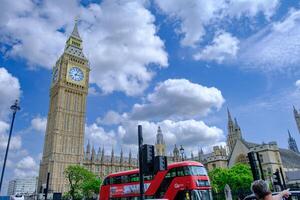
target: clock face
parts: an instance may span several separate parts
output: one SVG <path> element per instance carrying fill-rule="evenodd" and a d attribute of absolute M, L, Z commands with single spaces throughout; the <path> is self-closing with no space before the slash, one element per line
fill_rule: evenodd
<path fill-rule="evenodd" d="M 84 78 L 84 74 L 82 70 L 78 67 L 74 66 L 76 67 L 71 67 L 69 71 L 69 77 L 73 80 L 77 82 L 79 82 L 83 80 Z"/>
<path fill-rule="evenodd" d="M 53 71 L 53 82 L 55 82 L 57 80 L 58 76 L 58 68 L 56 67 Z"/>

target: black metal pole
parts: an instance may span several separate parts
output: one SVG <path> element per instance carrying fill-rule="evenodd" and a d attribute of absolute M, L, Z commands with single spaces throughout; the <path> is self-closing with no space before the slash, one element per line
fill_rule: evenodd
<path fill-rule="evenodd" d="M 144 182 L 143 165 L 143 160 L 142 149 L 143 141 L 142 130 L 142 126 L 140 125 L 138 125 L 138 137 L 139 153 L 139 171 L 140 187 L 140 199 L 143 200 L 144 200 L 145 196 L 144 195 Z"/>
<path fill-rule="evenodd" d="M 12 111 L 13 109 L 13 114 L 11 123 L 9 135 L 8 140 L 7 146 L 5 154 L 4 161 L 2 169 L 0 184 L 0 194 L 1 192 L 2 184 L 5 170 L 7 158 L 10 144 L 11 137 L 14 123 L 15 117 L 17 111 L 21 109 L 20 108 L 18 105 L 18 101 L 16 100 L 14 105 L 11 106 Z"/>
<path fill-rule="evenodd" d="M 280 166 L 280 172 L 281 176 L 284 189 L 288 188 L 286 186 L 285 180 L 282 169 Z"/>
<path fill-rule="evenodd" d="M 259 154 L 260 153 L 256 152 L 257 159 L 259 164 L 259 168 L 261 173 L 261 177 L 264 181 L 265 180 L 263 171 L 261 161 L 259 155 Z"/>
<path fill-rule="evenodd" d="M 48 192 L 49 184 L 50 172 L 48 172 L 47 175 L 47 179 L 45 191 L 45 200 L 47 200 Z"/>

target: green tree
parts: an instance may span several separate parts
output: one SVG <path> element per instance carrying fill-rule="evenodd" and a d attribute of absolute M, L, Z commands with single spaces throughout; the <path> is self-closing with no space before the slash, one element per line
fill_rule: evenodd
<path fill-rule="evenodd" d="M 209 178 L 210 176 L 211 183 L 213 190 L 217 193 L 223 193 L 226 184 L 228 184 L 230 187 L 233 193 L 236 193 L 240 191 L 246 191 L 250 190 L 250 187 L 253 180 L 251 170 L 249 166 L 245 164 L 238 163 L 236 165 L 229 169 L 220 168 L 216 168 L 210 172 L 209 173 Z"/>
<path fill-rule="evenodd" d="M 253 181 L 253 179 L 251 169 L 249 165 L 238 163 L 240 164 L 237 164 L 230 169 L 229 170 L 229 177 L 228 179 L 229 183 L 228 183 L 232 191 L 245 191 L 249 190 Z"/>
<path fill-rule="evenodd" d="M 223 168 L 216 168 L 209 172 L 209 175 L 211 183 L 212 189 L 217 193 L 224 191 L 225 185 L 229 182 L 228 179 L 229 174 L 228 171 L 230 170 Z"/>
<path fill-rule="evenodd" d="M 73 200 L 79 200 L 83 198 L 83 197 L 87 198 L 91 198 L 93 195 L 98 193 L 101 182 L 94 174 L 83 167 L 78 165 L 72 165 L 68 167 L 67 167 L 64 173 L 65 173 L 65 177 L 67 178 L 69 185 L 69 191 L 65 194 L 63 195 L 67 198 L 71 198 Z"/>

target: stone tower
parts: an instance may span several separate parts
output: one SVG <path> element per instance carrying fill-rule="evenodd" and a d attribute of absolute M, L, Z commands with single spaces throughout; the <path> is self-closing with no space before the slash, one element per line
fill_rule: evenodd
<path fill-rule="evenodd" d="M 232 119 L 229 109 L 227 109 L 228 117 L 228 130 L 227 141 L 227 145 L 229 149 L 229 154 L 232 151 L 237 140 L 242 139 L 242 135 L 241 130 L 235 117 L 234 122 Z"/>
<path fill-rule="evenodd" d="M 178 150 L 176 143 L 175 146 L 173 150 L 173 162 L 178 162 L 182 160 L 180 157 L 180 155 L 179 148 Z"/>
<path fill-rule="evenodd" d="M 297 153 L 299 153 L 299 151 L 295 140 L 291 135 L 288 129 L 288 134 L 289 136 L 288 141 L 288 145 L 289 149 Z"/>
<path fill-rule="evenodd" d="M 155 148 L 157 157 L 158 156 L 165 156 L 165 149 L 166 147 L 162 132 L 160 126 L 159 125 L 157 132 L 156 139 Z"/>
<path fill-rule="evenodd" d="M 64 51 L 57 61 L 53 68 L 52 77 L 52 82 L 50 90 L 50 102 L 48 114 L 47 125 L 44 144 L 43 155 L 40 165 L 38 185 L 39 191 L 42 187 L 42 185 L 46 183 L 47 173 L 50 173 L 49 189 L 53 192 L 64 192 L 68 189 L 66 180 L 64 177 L 64 170 L 70 165 L 82 163 L 84 154 L 83 146 L 84 144 L 84 132 L 86 108 L 86 97 L 88 92 L 89 76 L 89 70 L 88 61 L 83 53 L 82 40 L 78 32 L 77 21 L 72 32 L 66 43 Z"/>
<path fill-rule="evenodd" d="M 300 114 L 293 105 L 294 116 L 296 121 L 296 122 L 299 133 L 300 133 Z"/>

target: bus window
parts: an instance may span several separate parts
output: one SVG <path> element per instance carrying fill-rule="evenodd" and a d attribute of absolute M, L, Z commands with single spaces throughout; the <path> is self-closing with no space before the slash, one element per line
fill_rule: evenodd
<path fill-rule="evenodd" d="M 121 182 L 121 176 L 116 176 L 118 177 L 112 177 L 111 180 L 111 184 L 120 184 Z"/>
<path fill-rule="evenodd" d="M 193 175 L 189 167 L 188 166 L 184 166 L 186 167 L 183 167 L 184 175 L 186 176 Z"/>
<path fill-rule="evenodd" d="M 104 185 L 109 185 L 110 183 L 110 177 L 109 179 L 108 177 L 104 179 L 103 184 Z"/>
<path fill-rule="evenodd" d="M 127 179 L 129 179 L 128 176 L 121 176 L 121 183 L 128 183 L 129 180 Z"/>
<path fill-rule="evenodd" d="M 133 175 L 129 175 L 129 178 L 130 182 L 139 182 L 139 174 L 131 174 Z"/>
<path fill-rule="evenodd" d="M 144 178 L 145 181 L 148 181 L 153 179 L 153 175 L 145 175 Z"/>
<path fill-rule="evenodd" d="M 189 171 L 189 175 L 194 175 L 198 176 L 201 175 L 205 175 L 206 177 L 207 173 L 207 172 L 204 167 L 196 166 L 190 166 L 188 167 Z"/>
<path fill-rule="evenodd" d="M 177 176 L 185 176 L 183 167 L 178 167 L 177 170 Z"/>
<path fill-rule="evenodd" d="M 176 168 L 171 169 L 166 175 L 165 178 L 172 178 L 176 176 Z"/>

